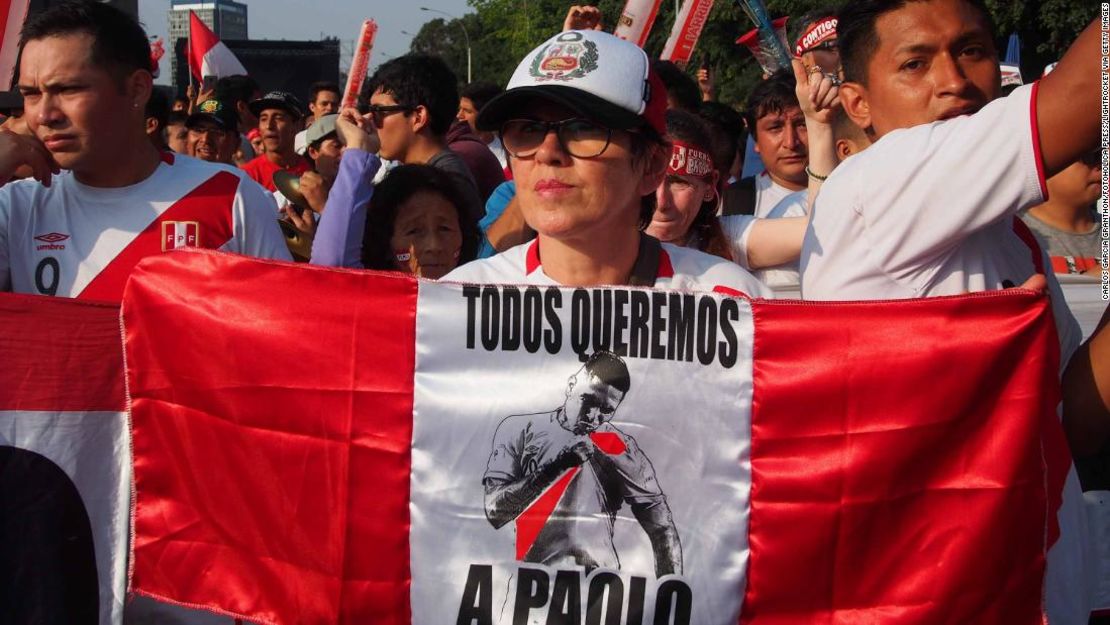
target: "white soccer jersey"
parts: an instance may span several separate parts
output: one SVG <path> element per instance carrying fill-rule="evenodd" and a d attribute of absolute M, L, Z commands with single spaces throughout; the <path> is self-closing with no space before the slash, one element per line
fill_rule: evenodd
<path fill-rule="evenodd" d="M 891 132 L 864 151 L 844 161 L 825 182 L 814 205 L 801 256 L 801 292 L 804 299 L 825 300 L 903 299 L 947 295 L 1019 286 L 1036 272 L 1046 273 L 1064 364 L 1078 345 L 1081 333 L 1052 272 L 1046 256 L 1016 216 L 1021 210 L 1043 202 L 1047 195 L 1036 124 L 1036 84 L 1017 89 L 1010 96 L 993 101 L 976 114 Z M 1087 623 L 1085 523 L 1081 494 L 1072 470 L 1059 514 L 1062 536 L 1048 553 L 1046 602 L 1051 624 Z"/>
<path fill-rule="evenodd" d="M 762 218 L 769 216 L 774 208 L 789 195 L 798 192 L 780 185 L 774 181 L 766 170 L 755 177 L 755 188 L 756 194 L 754 216 Z"/>
<path fill-rule="evenodd" d="M 749 273 L 733 263 L 701 252 L 663 243 L 654 287 L 702 292 L 713 291 L 730 294 L 742 293 L 751 297 L 771 298 L 773 293 Z M 489 258 L 477 260 L 457 268 L 442 279 L 446 281 L 482 284 L 520 284 L 559 285 L 544 273 L 540 257 L 539 240 L 535 239 Z"/>
<path fill-rule="evenodd" d="M 0 290 L 119 302 L 129 272 L 142 258 L 182 247 L 202 247 L 260 257 L 292 260 L 275 218 L 272 200 L 265 190 L 236 169 L 167 153 L 153 174 L 140 183 L 122 188 L 95 188 L 80 184 L 69 171 L 54 177 L 49 188 L 33 180 L 14 181 L 0 188 Z"/>
<path fill-rule="evenodd" d="M 751 234 L 751 227 L 757 218 L 755 215 L 731 215 L 718 218 L 724 233 L 730 244 L 733 257 L 743 268 L 751 270 L 748 264 L 748 247 Z M 798 260 L 776 266 L 752 271 L 754 276 L 769 287 L 798 287 L 800 280 L 798 268 Z M 766 215 L 765 219 L 772 219 L 790 217 L 805 217 L 808 198 L 808 190 L 789 193 Z"/>

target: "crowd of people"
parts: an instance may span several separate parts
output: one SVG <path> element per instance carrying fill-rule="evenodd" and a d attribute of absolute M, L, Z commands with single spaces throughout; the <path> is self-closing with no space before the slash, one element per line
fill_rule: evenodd
<path fill-rule="evenodd" d="M 793 66 L 765 77 L 743 102 L 716 102 L 711 70 L 689 73 L 605 32 L 596 7 L 571 7 L 564 26 L 523 58 L 505 87 L 480 82 L 463 86 L 441 58 L 411 53 L 382 64 L 368 79 L 359 107 L 340 109 L 340 86 L 320 81 L 302 99 L 242 76 L 227 76 L 173 101 L 152 84 L 147 36 L 130 17 L 99 3 L 69 2 L 31 16 L 22 30 L 17 102 L 0 133 L 0 290 L 118 301 L 130 269 L 144 256 L 193 245 L 272 259 L 400 272 L 434 280 L 576 286 L 627 285 L 694 290 L 767 298 L 788 287 L 813 300 L 907 299 L 1023 286 L 1047 291 L 1057 327 L 1065 392 L 1064 427 L 1087 488 L 1110 487 L 1105 455 L 1110 426 L 1110 345 L 1101 326 L 1084 345 L 1054 273 L 1102 275 L 1100 218 L 1093 208 L 1100 192 L 1098 24 L 1088 25 L 1051 73 L 1004 96 L 990 15 L 982 0 L 858 0 L 796 19 Z M 1067 532 L 1048 554 L 1047 607 L 1053 623 L 1086 623 L 1090 580 L 1074 565 L 1088 556 L 1083 536 Z M 1083 515 L 1079 488 L 1069 481 L 1062 515 Z M 761 163 L 755 176 L 742 177 L 749 143 Z"/>

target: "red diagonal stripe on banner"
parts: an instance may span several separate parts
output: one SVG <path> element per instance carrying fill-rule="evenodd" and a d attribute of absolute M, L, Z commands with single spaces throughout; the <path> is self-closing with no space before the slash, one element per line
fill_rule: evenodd
<path fill-rule="evenodd" d="M 845 305 L 754 302 L 755 320 L 750 561 L 742 623 L 757 625 L 826 625 L 850 623 L 1040 625 L 1046 534 L 1054 523 L 1067 459 L 1050 453 L 1063 435 L 1055 409 L 1059 396 L 1057 341 L 1046 298 L 1012 290 L 961 297 Z"/>
<path fill-rule="evenodd" d="M 233 237 L 232 210 L 234 195 L 240 179 L 232 173 L 224 171 L 216 174 L 171 206 L 134 238 L 83 290 L 77 297 L 84 299 L 115 301 L 120 299 L 125 284 L 136 264 L 145 257 L 162 253 L 162 223 L 174 221 L 192 221 L 200 223 L 199 248 L 218 249 Z"/>
<path fill-rule="evenodd" d="M 569 470 L 517 517 L 516 524 L 516 560 L 523 560 L 525 556 L 532 547 L 573 479 L 577 476 L 581 469 L 580 465 Z"/>
<path fill-rule="evenodd" d="M 132 587 L 137 593 L 224 611 L 251 621 L 274 623 L 407 624 L 409 620 L 409 501 L 417 281 L 405 277 L 319 268 L 290 269 L 287 264 L 203 251 L 188 251 L 151 257 L 138 266 L 128 286 L 123 308 L 132 410 L 135 493 Z M 207 285 L 217 276 L 239 286 L 213 293 Z M 337 307 L 334 294 L 352 295 Z"/>
<path fill-rule="evenodd" d="M 573 479 L 580 471 L 582 467 L 574 467 L 561 477 L 527 508 L 516 519 L 516 558 L 522 560 L 534 544 Z M 615 432 L 593 432 L 589 436 L 598 449 L 608 455 L 619 455 L 625 453 L 627 449 L 625 444 Z"/>

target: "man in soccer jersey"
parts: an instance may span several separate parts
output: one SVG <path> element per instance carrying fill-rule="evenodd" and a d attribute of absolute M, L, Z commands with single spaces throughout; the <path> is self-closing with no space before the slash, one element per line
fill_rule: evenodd
<path fill-rule="evenodd" d="M 682 572 L 681 545 L 667 500 L 658 483 L 653 466 L 632 437 L 610 423 L 631 385 L 627 367 L 620 358 L 609 352 L 595 352 L 568 381 L 564 405 L 550 412 L 509 416 L 498 425 L 484 478 L 486 518 L 497 529 L 516 519 L 517 559 L 553 567 L 582 566 L 587 572 L 597 568 L 620 569 L 620 560 L 613 542 L 614 521 L 618 512 L 626 502 L 653 545 L 657 576 Z"/>
<path fill-rule="evenodd" d="M 140 26 L 126 14 L 103 3 L 63 2 L 29 18 L 23 26 L 18 87 L 24 98 L 26 123 L 33 137 L 0 131 L 0 286 L 0 290 L 118 302 L 131 269 L 144 257 L 184 247 L 200 247 L 270 258 L 290 259 L 273 214 L 272 200 L 240 171 L 175 154 L 160 153 L 145 134 L 145 106 L 152 89 L 148 39 Z M 34 179 L 11 181 L 15 171 L 24 164 L 31 167 Z"/>
<path fill-rule="evenodd" d="M 1019 286 L 1051 265 L 1016 214 L 1046 199 L 1046 180 L 1097 147 L 1099 117 L 1098 24 L 1089 24 L 1051 74 L 1002 98 L 999 63 L 990 16 L 983 0 L 858 0 L 845 4 L 838 15 L 837 34 L 845 81 L 839 93 L 845 112 L 875 143 L 830 172 L 816 199 L 801 256 L 801 291 L 804 299 L 831 300 L 908 299 Z M 1077 480 L 1070 473 L 1058 514 L 1059 538 L 1048 535 L 1044 599 L 1049 622 L 1079 625 L 1088 621 L 1089 550 L 1084 543 L 1085 514 Z M 1046 277 L 1064 363 L 1078 345 L 1080 332 L 1050 271 Z M 1064 426 L 1075 451 L 1105 437 L 1106 422 L 1070 418 L 1065 410 Z"/>

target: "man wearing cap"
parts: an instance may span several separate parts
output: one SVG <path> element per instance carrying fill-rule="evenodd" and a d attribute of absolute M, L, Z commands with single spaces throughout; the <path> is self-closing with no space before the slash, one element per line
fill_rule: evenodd
<path fill-rule="evenodd" d="M 234 165 L 233 154 L 239 146 L 238 115 L 233 108 L 216 99 L 209 99 L 199 104 L 195 112 L 187 118 L 186 125 L 189 133 L 188 144 L 188 154 L 203 161 Z"/>
<path fill-rule="evenodd" d="M 537 238 L 493 257 L 466 264 L 446 276 L 445 280 L 480 283 L 521 283 L 575 286 L 636 285 L 767 296 L 766 288 L 738 265 L 697 251 L 658 242 L 640 231 L 655 211 L 655 191 L 663 179 L 671 153 L 665 134 L 666 94 L 642 48 L 603 32 L 590 30 L 561 32 L 530 53 L 517 67 L 505 93 L 490 101 L 476 120 L 482 130 L 499 130 L 511 161 L 521 211 L 528 226 L 537 232 Z"/>
<path fill-rule="evenodd" d="M 250 103 L 250 111 L 259 118 L 259 129 L 266 152 L 243 166 L 243 170 L 253 179 L 271 192 L 277 191 L 272 178 L 275 172 L 284 170 L 297 175 L 310 171 L 311 167 L 307 160 L 295 152 L 294 140 L 298 129 L 298 123 L 303 116 L 300 104 L 294 96 L 286 92 L 274 91 Z"/>
<path fill-rule="evenodd" d="M 301 175 L 294 196 L 298 194 L 302 197 L 298 199 L 287 194 L 289 189 L 278 183 L 278 192 L 275 196 L 293 225 L 311 239 L 315 231 L 315 221 L 307 214 L 299 214 L 288 209 L 288 204 L 295 199 L 299 201 L 303 200 L 314 213 L 319 214 L 324 211 L 329 192 L 338 174 L 340 159 L 344 150 L 344 144 L 337 133 L 336 126 L 337 113 L 320 117 L 316 122 L 305 131 L 308 144 L 305 151 L 313 164 L 313 170 Z"/>

